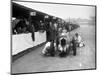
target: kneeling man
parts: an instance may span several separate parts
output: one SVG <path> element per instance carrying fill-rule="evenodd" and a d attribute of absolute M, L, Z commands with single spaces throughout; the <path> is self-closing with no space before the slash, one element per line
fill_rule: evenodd
<path fill-rule="evenodd" d="M 54 48 L 54 42 L 53 41 L 49 41 L 49 43 L 48 41 L 42 51 L 43 54 L 45 55 L 49 55 L 54 56 L 55 51 Z"/>

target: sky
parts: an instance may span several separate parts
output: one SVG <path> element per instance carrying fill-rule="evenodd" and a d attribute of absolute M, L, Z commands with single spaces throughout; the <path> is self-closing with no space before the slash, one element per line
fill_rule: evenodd
<path fill-rule="evenodd" d="M 90 6 L 86 6 L 72 5 L 67 5 L 57 4 L 53 4 L 39 3 L 35 3 L 31 2 L 33 3 L 29 2 L 18 2 L 12 1 L 14 2 L 21 5 L 34 9 L 48 14 L 54 16 L 64 19 L 71 18 L 77 18 L 86 19 L 90 19 L 91 16 L 95 16 L 95 7 Z"/>

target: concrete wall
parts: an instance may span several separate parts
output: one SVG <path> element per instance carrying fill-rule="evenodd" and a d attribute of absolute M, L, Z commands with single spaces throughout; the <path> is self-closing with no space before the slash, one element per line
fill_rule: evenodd
<path fill-rule="evenodd" d="M 33 47 L 46 41 L 46 32 L 42 33 L 38 32 L 35 32 L 35 41 L 33 42 L 31 37 L 31 33 L 24 34 L 12 35 L 12 55 L 14 55 L 18 53 L 31 47 Z"/>

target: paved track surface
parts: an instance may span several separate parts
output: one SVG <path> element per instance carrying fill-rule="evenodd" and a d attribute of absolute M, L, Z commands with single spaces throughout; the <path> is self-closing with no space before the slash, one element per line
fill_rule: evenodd
<path fill-rule="evenodd" d="M 59 56 L 53 57 L 43 57 L 41 53 L 41 52 L 44 47 L 44 46 L 38 48 L 18 59 L 14 62 L 12 64 L 12 73 L 21 73 L 36 72 L 52 71 L 67 70 L 71 70 L 86 69 L 95 68 L 95 27 L 93 26 L 85 25 L 81 25 L 83 26 L 79 26 L 81 27 L 77 29 L 72 31 L 70 34 L 71 35 L 72 35 L 76 32 L 79 32 L 82 37 L 85 44 L 85 47 L 79 48 L 77 50 L 77 54 L 78 55 L 74 56 L 71 54 L 68 56 L 63 58 L 57 57 Z"/>

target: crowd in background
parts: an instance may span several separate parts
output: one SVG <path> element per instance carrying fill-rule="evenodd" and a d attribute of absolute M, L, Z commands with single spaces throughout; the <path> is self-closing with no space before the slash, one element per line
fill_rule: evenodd
<path fill-rule="evenodd" d="M 37 16 L 36 18 L 32 17 L 28 18 L 29 19 L 22 17 L 15 17 L 17 18 L 13 18 L 12 21 L 12 34 L 17 34 L 26 33 L 30 33 L 28 32 L 32 33 L 32 37 L 33 41 L 35 40 L 34 36 L 34 32 L 38 32 L 37 31 L 41 32 L 46 31 L 47 41 L 50 41 L 56 39 L 56 36 L 60 34 L 64 28 L 65 30 L 66 28 L 67 32 L 68 32 L 72 30 L 73 28 L 74 27 L 70 25 L 72 24 L 64 21 L 64 20 L 57 18 L 53 17 L 52 19 L 46 18 L 45 18 L 41 20 L 37 20 Z"/>

